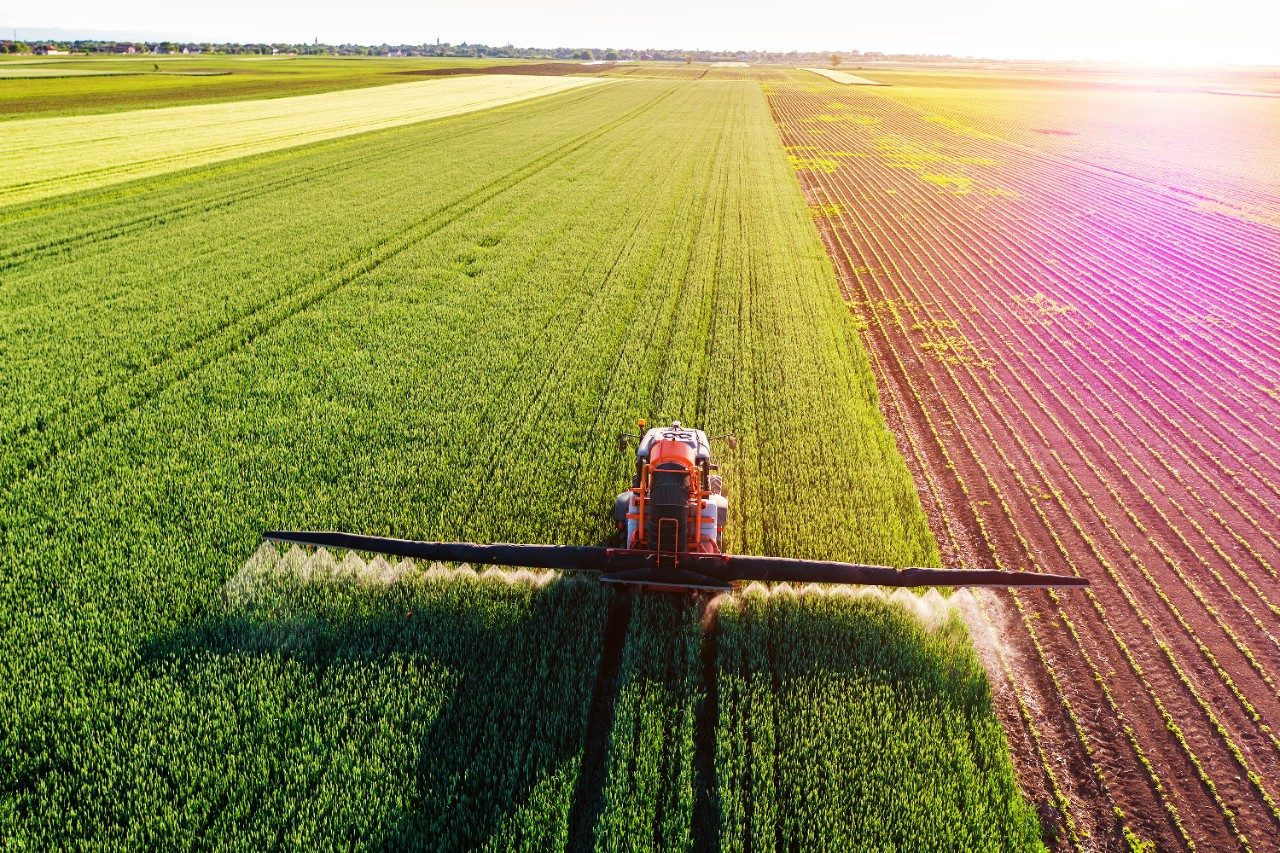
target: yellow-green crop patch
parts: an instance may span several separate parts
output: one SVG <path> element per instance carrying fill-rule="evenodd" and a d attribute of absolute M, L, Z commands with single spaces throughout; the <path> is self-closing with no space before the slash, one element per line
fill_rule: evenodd
<path fill-rule="evenodd" d="M 18 203 L 312 142 L 489 108 L 599 83 L 591 78 L 548 76 L 488 75 L 468 76 L 295 97 L 134 111 L 96 116 L 61 117 L 0 123 L 0 205 Z"/>
<path fill-rule="evenodd" d="M 886 84 L 868 78 L 829 68 L 803 68 L 803 70 L 822 76 L 836 83 L 844 85 L 856 85 L 881 86 Z"/>
<path fill-rule="evenodd" d="M 73 56 L 15 59 L 0 54 L 0 72 L 9 82 L 0 87 L 0 122 L 32 118 L 92 114 L 255 99 L 287 97 L 400 83 L 413 76 L 443 72 L 477 71 L 501 66 L 530 65 L 530 60 L 483 59 L 458 57 L 398 58 L 375 57 L 202 55 Z M 11 76 L 23 69 L 39 69 L 42 76 Z"/>

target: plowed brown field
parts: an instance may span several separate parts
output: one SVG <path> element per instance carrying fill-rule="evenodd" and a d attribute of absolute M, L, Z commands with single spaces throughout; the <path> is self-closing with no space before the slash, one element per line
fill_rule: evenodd
<path fill-rule="evenodd" d="M 766 82 L 774 115 L 877 368 L 882 406 L 907 456 L 947 561 L 1082 574 L 1093 582 L 1087 593 L 987 595 L 975 633 L 986 648 L 1024 784 L 1056 820 L 1062 848 L 1107 849 L 1153 840 L 1162 849 L 1280 849 L 1280 627 L 1280 228 L 1280 180 L 1272 143 L 1280 137 L 1280 100 L 1198 92 L 1116 91 L 1047 83 L 994 94 L 983 86 L 865 88 L 840 86 L 795 71 L 786 82 Z"/>

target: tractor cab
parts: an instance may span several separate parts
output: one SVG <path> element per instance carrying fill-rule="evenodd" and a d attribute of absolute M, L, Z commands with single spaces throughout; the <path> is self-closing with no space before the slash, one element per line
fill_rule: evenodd
<path fill-rule="evenodd" d="M 716 467 L 711 461 L 709 439 L 703 430 L 684 428 L 678 420 L 668 426 L 649 429 L 640 438 L 636 453 L 636 468 L 631 488 L 617 497 L 615 504 L 615 520 L 622 535 L 624 548 L 671 554 L 687 552 L 719 553 L 728 506 L 718 478 L 711 473 Z"/>
<path fill-rule="evenodd" d="M 673 421 L 670 426 L 652 428 L 646 431 L 637 446 L 636 455 L 636 470 L 632 485 L 634 489 L 639 485 L 644 466 L 649 464 L 655 446 L 659 446 L 660 452 L 662 442 L 677 442 L 692 451 L 694 463 L 697 467 L 701 476 L 703 489 L 707 488 L 711 468 L 709 439 L 703 430 L 682 427 L 679 421 Z M 679 455 L 685 455 L 682 449 Z M 668 451 L 665 455 L 671 455 Z"/>

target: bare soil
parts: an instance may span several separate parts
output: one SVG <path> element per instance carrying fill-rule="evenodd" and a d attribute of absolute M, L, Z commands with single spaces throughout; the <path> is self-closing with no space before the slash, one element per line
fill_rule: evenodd
<path fill-rule="evenodd" d="M 906 458 L 947 563 L 1083 574 L 1093 584 L 1089 592 L 981 595 L 970 618 L 1028 796 L 1039 805 L 1057 849 L 1126 849 L 1126 833 L 1164 849 L 1277 849 L 1280 836 L 1280 741 L 1268 723 L 1280 720 L 1280 451 L 1280 229 L 1209 214 L 1187 200 L 1187 192 L 1008 142 L 865 91 L 775 86 L 769 97 L 785 143 L 800 152 L 798 175 L 876 369 L 882 408 Z M 835 122 L 834 99 L 859 122 Z"/>

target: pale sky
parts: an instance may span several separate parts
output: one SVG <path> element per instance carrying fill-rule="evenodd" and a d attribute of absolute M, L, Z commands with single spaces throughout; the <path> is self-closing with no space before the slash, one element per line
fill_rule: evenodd
<path fill-rule="evenodd" d="M 167 0 L 52 0 L 8 7 L 3 26 L 129 31 L 207 41 L 370 43 L 471 42 L 545 47 L 566 46 L 701 49 L 829 50 L 850 49 L 985 56 L 995 58 L 1062 58 L 1186 64 L 1280 64 L 1280 0 L 988 0 L 961 2 L 954 0 L 809 0 L 803 3 L 751 0 L 629 0 L 623 4 L 599 0 L 496 0 L 477 3 L 431 0 L 232 0 L 198 3 Z"/>

